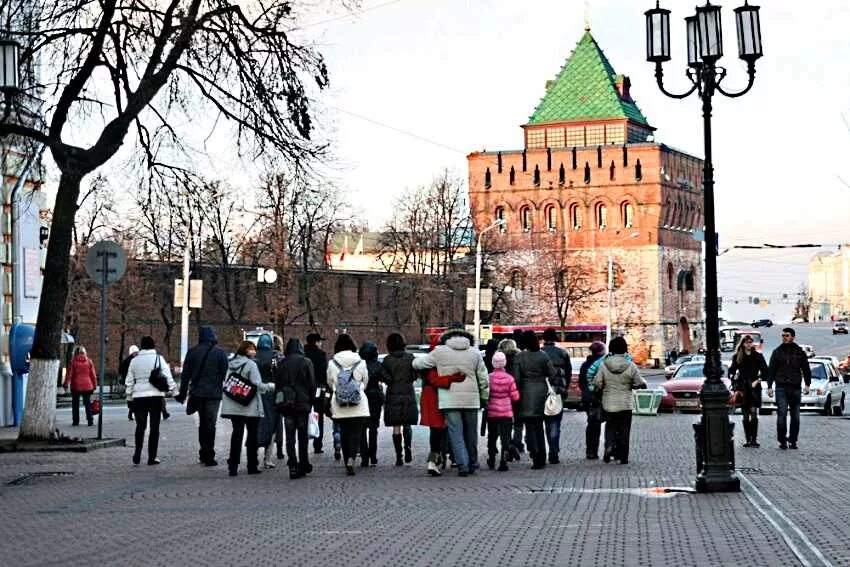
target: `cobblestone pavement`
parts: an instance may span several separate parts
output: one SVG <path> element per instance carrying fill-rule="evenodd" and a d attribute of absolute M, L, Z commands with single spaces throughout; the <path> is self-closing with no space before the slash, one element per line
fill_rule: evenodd
<path fill-rule="evenodd" d="M 347 477 L 330 452 L 313 456 L 314 472 L 309 478 L 291 481 L 281 460 L 277 469 L 255 476 L 227 477 L 226 467 L 204 468 L 196 463 L 195 422 L 177 407 L 161 428 L 160 467 L 131 466 L 132 424 L 121 407 L 106 407 L 106 434 L 128 436 L 128 447 L 107 449 L 85 454 L 0 454 L 0 501 L 5 519 L 0 542 L 0 564 L 9 566 L 106 564 L 135 565 L 424 565 L 798 565 L 802 563 L 760 509 L 771 503 L 803 532 L 815 550 L 833 565 L 850 565 L 850 517 L 847 439 L 850 420 L 805 415 L 799 451 L 779 451 L 770 439 L 775 418 L 762 419 L 762 449 L 738 449 L 738 466 L 764 499 L 758 507 L 744 494 L 658 494 L 645 489 L 690 486 L 693 480 L 692 416 L 634 417 L 631 462 L 626 466 L 583 460 L 584 415 L 567 411 L 563 423 L 561 464 L 533 472 L 527 459 L 503 473 L 484 470 L 466 479 L 452 473 L 436 479 L 424 475 L 427 429 L 414 428 L 414 466 L 392 467 L 390 434 L 382 428 L 378 466 Z M 222 463 L 231 425 L 222 419 L 217 440 L 219 459 Z M 71 475 L 30 477 L 8 485 L 28 473 L 63 472 Z"/>

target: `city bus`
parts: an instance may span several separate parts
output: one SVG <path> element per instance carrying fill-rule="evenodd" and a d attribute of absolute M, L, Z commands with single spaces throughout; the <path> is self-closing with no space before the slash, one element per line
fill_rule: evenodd
<path fill-rule="evenodd" d="M 567 351 L 571 358 L 583 359 L 588 353 L 588 347 L 594 341 L 605 341 L 607 327 L 603 324 L 586 324 L 582 325 L 570 325 L 563 327 L 548 325 L 492 325 L 492 337 L 497 340 L 512 338 L 515 330 L 525 331 L 530 330 L 534 331 L 541 340 L 544 329 L 553 328 L 560 337 L 556 344 Z M 433 327 L 425 329 L 429 339 L 442 334 L 448 327 Z M 486 341 L 482 341 L 482 348 Z"/>

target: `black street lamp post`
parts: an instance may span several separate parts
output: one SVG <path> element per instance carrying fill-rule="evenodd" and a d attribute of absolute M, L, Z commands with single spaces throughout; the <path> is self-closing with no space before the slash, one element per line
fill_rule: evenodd
<path fill-rule="evenodd" d="M 704 197 L 706 254 L 705 261 L 705 297 L 707 354 L 704 372 L 706 379 L 700 394 L 702 405 L 702 418 L 697 430 L 698 470 L 695 489 L 700 492 L 723 492 L 740 491 L 740 481 L 734 473 L 734 456 L 732 442 L 732 427 L 729 421 L 727 403 L 730 394 L 722 381 L 723 371 L 720 356 L 716 257 L 716 237 L 711 127 L 712 99 L 716 93 L 732 98 L 744 95 L 752 88 L 755 78 L 755 61 L 762 56 L 759 7 L 748 5 L 746 0 L 744 6 L 735 10 L 740 58 L 747 63 L 748 85 L 740 92 L 726 91 L 721 85 L 727 73 L 725 68 L 716 64 L 723 55 L 721 7 L 707 1 L 705 5 L 696 8 L 696 15 L 686 18 L 688 68 L 686 74 L 693 86 L 687 92 L 680 94 L 670 93 L 663 84 L 663 63 L 670 60 L 670 11 L 660 7 L 660 2 L 656 2 L 656 8 L 646 12 L 647 36 L 647 60 L 656 64 L 655 74 L 660 91 L 672 98 L 683 99 L 696 92 L 702 101 L 705 153 L 703 181 Z"/>

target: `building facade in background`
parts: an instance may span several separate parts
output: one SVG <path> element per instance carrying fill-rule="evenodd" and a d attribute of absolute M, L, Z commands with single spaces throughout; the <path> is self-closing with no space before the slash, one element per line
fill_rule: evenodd
<path fill-rule="evenodd" d="M 476 233 L 498 220 L 505 220 L 504 228 L 487 233 L 485 248 L 492 253 L 486 263 L 488 282 L 497 297 L 490 319 L 497 323 L 530 324 L 606 324 L 610 313 L 614 333 L 626 336 L 638 361 L 661 359 L 671 348 L 694 350 L 703 343 L 701 243 L 694 236 L 703 226 L 702 160 L 655 141 L 654 130 L 633 99 L 629 77 L 616 73 L 588 28 L 555 80 L 546 83 L 546 93 L 523 129 L 524 149 L 477 152 L 468 155 L 470 199 Z M 608 264 L 610 257 L 615 288 L 608 303 Z"/>
<path fill-rule="evenodd" d="M 850 246 L 843 246 L 834 252 L 821 252 L 815 255 L 809 263 L 808 287 L 810 303 L 810 321 L 828 320 L 834 317 L 847 317 L 850 313 Z"/>

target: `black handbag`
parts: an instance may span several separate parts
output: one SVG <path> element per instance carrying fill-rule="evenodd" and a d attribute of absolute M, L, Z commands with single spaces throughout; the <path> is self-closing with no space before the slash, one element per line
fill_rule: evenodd
<path fill-rule="evenodd" d="M 257 393 L 257 386 L 244 377 L 241 373 L 247 363 L 241 366 L 238 370 L 231 371 L 223 383 L 223 390 L 224 394 L 234 401 L 244 406 L 250 405 Z"/>
<path fill-rule="evenodd" d="M 167 392 L 170 390 L 166 376 L 162 372 L 160 361 L 160 355 L 155 352 L 156 360 L 154 368 L 151 371 L 149 378 L 149 383 L 161 392 Z"/>

